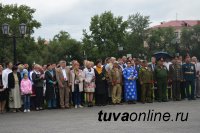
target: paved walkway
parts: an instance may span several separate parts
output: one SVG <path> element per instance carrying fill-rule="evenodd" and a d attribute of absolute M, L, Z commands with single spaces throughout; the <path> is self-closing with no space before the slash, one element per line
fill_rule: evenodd
<path fill-rule="evenodd" d="M 151 104 L 140 104 L 140 103 L 133 105 L 111 105 L 103 107 L 84 108 L 80 109 L 60 110 L 46 110 L 39 112 L 33 111 L 29 113 L 9 113 L 0 115 L 0 133 L 152 133 L 200 133 L 200 100 L 192 101 L 186 101 L 175 102 L 159 103 L 156 102 Z M 146 121 L 131 121 L 125 122 L 121 121 L 121 116 L 119 121 L 103 122 L 98 122 L 98 114 L 101 110 L 104 112 L 113 112 L 120 113 L 126 112 L 130 113 L 135 112 L 147 112 L 150 110 L 154 110 L 155 112 L 159 112 L 163 113 L 168 112 L 172 115 L 180 112 L 189 113 L 188 120 L 184 122 L 178 121 L 176 122 L 171 120 L 167 122 L 161 121 L 150 122 Z"/>

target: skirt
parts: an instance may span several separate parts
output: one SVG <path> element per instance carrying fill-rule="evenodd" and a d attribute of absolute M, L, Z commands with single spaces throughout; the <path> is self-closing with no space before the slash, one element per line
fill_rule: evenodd
<path fill-rule="evenodd" d="M 6 90 L 2 91 L 0 91 L 0 102 L 2 102 L 6 100 L 7 96 Z"/>
<path fill-rule="evenodd" d="M 94 93 L 95 91 L 95 83 L 93 82 L 89 83 L 85 83 L 84 90 L 86 93 Z"/>
<path fill-rule="evenodd" d="M 15 88 L 11 89 L 11 91 L 9 93 L 9 107 L 12 108 L 21 108 L 22 102 L 20 91 L 19 86 L 18 84 L 15 84 Z"/>

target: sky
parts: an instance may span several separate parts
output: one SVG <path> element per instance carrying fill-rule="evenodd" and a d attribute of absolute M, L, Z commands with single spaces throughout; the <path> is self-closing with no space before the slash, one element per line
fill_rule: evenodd
<path fill-rule="evenodd" d="M 82 35 L 82 30 L 84 29 L 88 30 L 89 28 L 91 17 L 97 14 L 100 14 L 106 11 L 110 11 L 116 16 L 122 16 L 125 21 L 129 15 L 134 14 L 138 12 L 146 16 L 150 16 L 151 24 L 150 26 L 159 24 L 160 22 L 165 21 L 176 20 L 176 18 L 179 20 L 200 20 L 200 0 L 0 0 L 4 4 L 16 4 L 20 5 L 24 4 L 29 6 L 37 10 L 34 15 L 34 18 L 42 24 L 41 28 L 35 30 L 34 37 L 36 38 L 40 36 L 47 40 L 52 39 L 54 35 L 58 34 L 62 30 L 67 31 L 71 36 L 73 38 L 81 41 Z"/>

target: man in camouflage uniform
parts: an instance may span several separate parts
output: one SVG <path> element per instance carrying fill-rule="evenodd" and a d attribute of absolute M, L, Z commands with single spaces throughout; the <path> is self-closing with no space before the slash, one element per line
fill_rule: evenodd
<path fill-rule="evenodd" d="M 112 91 L 112 103 L 115 104 L 120 104 L 121 102 L 122 85 L 122 71 L 120 67 L 119 66 L 117 61 L 115 61 L 112 69 L 110 72 L 110 79 L 112 83 L 112 88 L 113 86 Z"/>
<path fill-rule="evenodd" d="M 158 102 L 165 102 L 169 101 L 167 99 L 167 95 L 166 90 L 167 92 L 168 75 L 168 71 L 166 66 L 164 66 L 164 60 L 165 59 L 161 58 L 158 60 L 158 64 L 155 69 L 154 73 L 155 79 L 157 83 L 158 91 Z"/>
<path fill-rule="evenodd" d="M 183 79 L 182 66 L 179 64 L 178 59 L 176 56 L 172 61 L 172 63 L 169 67 L 169 79 L 172 84 L 172 88 L 173 98 L 174 101 L 179 101 L 181 100 L 180 95 L 180 84 Z"/>
<path fill-rule="evenodd" d="M 152 101 L 152 90 L 151 92 L 153 85 L 153 72 L 151 70 L 148 66 L 147 61 L 142 61 L 142 66 L 139 71 L 139 76 L 140 74 L 139 78 L 141 86 L 141 102 L 144 103 L 146 102 L 151 103 Z"/>

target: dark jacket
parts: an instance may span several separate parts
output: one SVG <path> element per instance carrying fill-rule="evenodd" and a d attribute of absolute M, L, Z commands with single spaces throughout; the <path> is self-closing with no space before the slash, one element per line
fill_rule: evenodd
<path fill-rule="evenodd" d="M 179 64 L 170 64 L 169 69 L 169 78 L 174 81 L 179 81 L 183 80 L 182 66 Z"/>
<path fill-rule="evenodd" d="M 52 83 L 56 81 L 56 76 L 53 70 L 53 77 L 52 74 L 48 71 L 45 72 L 46 86 L 46 90 L 45 95 L 47 100 L 48 100 L 52 99 L 56 97 L 55 87 L 56 86 Z"/>
<path fill-rule="evenodd" d="M 43 79 L 40 78 L 41 74 L 36 74 L 34 71 L 32 75 L 32 80 L 34 84 L 35 87 L 43 87 Z"/>
<path fill-rule="evenodd" d="M 183 64 L 182 67 L 183 74 L 184 80 L 189 81 L 194 81 L 196 77 L 196 69 L 194 64 L 190 63 L 185 63 L 187 64 Z"/>
<path fill-rule="evenodd" d="M 11 89 L 15 88 L 15 81 L 13 72 L 9 74 L 8 77 L 8 88 Z M 19 81 L 18 85 L 19 83 L 19 87 L 21 82 L 21 77 L 19 72 L 17 72 L 17 76 Z"/>
<path fill-rule="evenodd" d="M 96 77 L 95 82 L 96 86 L 95 93 L 98 94 L 107 94 L 107 90 L 106 85 L 107 84 L 106 77 L 106 72 L 105 68 L 103 68 L 102 73 L 99 74 L 96 69 L 94 69 L 95 71 L 95 79 Z"/>

